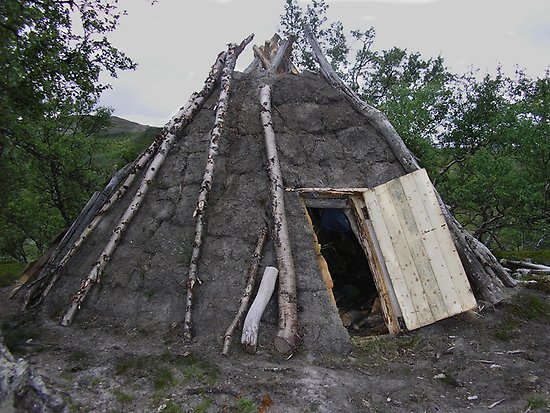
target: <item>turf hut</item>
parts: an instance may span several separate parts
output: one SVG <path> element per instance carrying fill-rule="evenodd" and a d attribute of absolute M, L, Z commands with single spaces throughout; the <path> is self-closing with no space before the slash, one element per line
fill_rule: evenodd
<path fill-rule="evenodd" d="M 277 36 L 255 51 L 255 60 L 244 73 L 233 72 L 236 58 L 251 38 L 220 53 L 204 85 L 166 126 L 148 150 L 114 177 L 106 189 L 94 198 L 54 252 L 27 294 L 27 305 L 43 302 L 46 314 L 67 326 L 97 325 L 133 328 L 160 335 L 174 331 L 205 345 L 228 347 L 248 310 L 242 340 L 254 350 L 259 321 L 264 310 L 258 342 L 286 353 L 301 345 L 309 351 L 347 351 L 351 334 L 378 334 L 413 329 L 476 307 L 476 300 L 492 303 L 501 300 L 503 283 L 510 283 L 499 264 L 485 247 L 465 232 L 449 213 L 428 179 L 383 114 L 363 102 L 335 76 L 311 34 L 309 38 L 320 67 L 320 73 L 297 73 L 288 59 L 291 40 L 281 41 Z M 249 312 L 248 307 L 261 281 L 259 292 Z"/>

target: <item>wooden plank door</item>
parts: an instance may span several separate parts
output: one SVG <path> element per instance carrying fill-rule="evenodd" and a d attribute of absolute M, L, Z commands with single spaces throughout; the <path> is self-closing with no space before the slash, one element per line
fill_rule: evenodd
<path fill-rule="evenodd" d="M 406 327 L 411 330 L 460 313 L 475 308 L 477 305 L 450 233 L 448 229 L 433 188 L 425 170 L 421 169 L 364 192 L 363 196 L 383 257 Z"/>

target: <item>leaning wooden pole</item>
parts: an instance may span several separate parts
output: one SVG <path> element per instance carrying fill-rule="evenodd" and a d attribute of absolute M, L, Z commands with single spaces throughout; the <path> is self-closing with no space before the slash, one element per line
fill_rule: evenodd
<path fill-rule="evenodd" d="M 512 286 L 513 282 L 509 276 L 496 259 L 481 242 L 466 231 L 452 216 L 436 191 L 440 205 L 450 231 L 458 248 L 460 256 L 473 288 L 479 298 L 493 304 L 503 299 L 502 285 Z M 306 25 L 304 26 L 306 36 L 312 48 L 314 56 L 319 65 L 322 74 L 328 82 L 343 93 L 358 112 L 364 116 L 393 151 L 407 173 L 420 169 L 417 160 L 404 143 L 387 118 L 384 113 L 366 103 L 348 86 L 341 80 L 326 59 L 310 28 Z"/>
<path fill-rule="evenodd" d="M 261 261 L 263 248 L 267 239 L 267 228 L 264 226 L 260 231 L 257 243 L 253 253 L 252 258 L 247 275 L 245 290 L 244 291 L 241 299 L 239 308 L 233 320 L 223 335 L 224 341 L 222 353 L 224 355 L 228 354 L 234 331 L 241 322 L 247 310 L 255 283 L 259 265 Z"/>
<path fill-rule="evenodd" d="M 86 278 L 82 281 L 79 289 L 73 298 L 70 308 L 62 319 L 61 324 L 67 326 L 71 324 L 77 312 L 93 285 L 99 282 L 101 274 L 119 243 L 126 229 L 138 211 L 155 177 L 176 139 L 177 132 L 189 123 L 200 109 L 213 90 L 219 77 L 226 58 L 225 53 L 221 52 L 218 56 L 205 82 L 205 86 L 201 92 L 193 94 L 188 104 L 179 111 L 165 127 L 164 139 L 154 157 L 148 166 L 140 184 L 130 204 L 120 220 L 107 244 L 100 255 L 98 260 Z"/>
<path fill-rule="evenodd" d="M 281 170 L 276 145 L 271 113 L 271 94 L 269 85 L 264 84 L 260 88 L 261 119 L 264 130 L 268 164 L 268 170 L 272 200 L 273 230 L 273 238 L 279 272 L 279 288 L 278 292 L 279 304 L 279 329 L 274 342 L 276 349 L 283 354 L 295 349 L 298 343 L 298 316 L 297 307 L 296 276 L 293 258 L 290 245 L 290 241 L 284 203 L 284 188 Z"/>
<path fill-rule="evenodd" d="M 210 134 L 210 143 L 206 167 L 200 189 L 196 208 L 193 215 L 195 219 L 195 234 L 192 254 L 189 267 L 187 283 L 186 308 L 184 320 L 184 336 L 189 339 L 192 338 L 192 309 L 194 289 L 196 283 L 201 281 L 198 275 L 198 266 L 204 234 L 205 218 L 204 214 L 207 204 L 208 198 L 212 185 L 215 162 L 219 149 L 219 141 L 224 129 L 225 119 L 229 102 L 229 96 L 231 89 L 233 73 L 237 58 L 242 51 L 253 39 L 253 33 L 238 45 L 234 44 L 229 44 L 225 65 L 222 72 L 219 98 L 216 113 L 214 126 Z"/>
<path fill-rule="evenodd" d="M 24 300 L 24 308 L 39 305 L 47 295 L 60 276 L 65 263 L 78 247 L 74 248 L 82 237 L 82 235 L 93 224 L 99 212 L 105 205 L 106 200 L 112 195 L 122 180 L 126 178 L 131 172 L 133 165 L 128 164 L 114 174 L 104 189 L 100 193 L 96 192 L 90 199 L 80 214 L 75 220 L 45 266 L 41 269 L 39 278 L 34 283 L 30 285 Z"/>

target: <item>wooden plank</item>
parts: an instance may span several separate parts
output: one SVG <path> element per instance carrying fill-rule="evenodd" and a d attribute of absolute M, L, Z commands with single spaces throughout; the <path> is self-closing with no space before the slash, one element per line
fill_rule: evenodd
<path fill-rule="evenodd" d="M 416 184 L 417 190 L 421 197 L 427 214 L 433 227 L 436 238 L 441 250 L 455 291 L 458 297 L 462 310 L 466 311 L 477 307 L 477 304 L 455 246 L 438 202 L 434 192 L 433 186 L 429 180 L 426 171 L 422 169 L 412 174 Z"/>
<path fill-rule="evenodd" d="M 446 264 L 444 255 L 448 252 L 442 250 L 437 239 L 435 232 L 435 228 L 432 223 L 424 205 L 421 194 L 418 191 L 413 174 L 409 174 L 400 178 L 411 209 L 415 212 L 417 226 L 433 271 L 436 276 L 437 283 L 442 297 L 449 313 L 451 315 L 461 312 L 461 307 L 458 296 L 455 290 L 450 277 L 450 272 Z"/>
<path fill-rule="evenodd" d="M 452 282 L 451 273 L 445 260 L 445 255 L 448 251 L 442 251 L 433 226 L 428 213 L 426 210 L 422 197 L 418 190 L 413 174 L 408 174 L 400 178 L 404 192 L 410 206 L 411 210 L 415 212 L 415 218 L 418 230 L 424 245 L 424 249 L 435 276 L 438 287 L 446 308 L 449 315 L 454 315 L 463 311 L 459 297 Z"/>
<path fill-rule="evenodd" d="M 413 260 L 411 252 L 404 236 L 404 231 L 402 227 L 393 201 L 387 185 L 383 184 L 373 189 L 377 197 L 382 211 L 384 215 L 384 219 L 397 256 L 398 262 L 403 274 L 404 279 L 417 314 L 418 324 L 413 326 L 406 326 L 410 329 L 416 328 L 433 323 L 435 321 L 419 275 Z M 373 223 L 376 229 L 376 223 L 373 219 Z"/>
<path fill-rule="evenodd" d="M 321 208 L 342 209 L 348 207 L 346 199 L 340 198 L 315 197 L 307 197 L 302 195 L 303 202 L 307 208 Z"/>
<path fill-rule="evenodd" d="M 387 221 L 379 204 L 377 195 L 374 190 L 370 190 L 363 193 L 363 197 L 369 213 L 384 259 L 395 293 L 403 314 L 403 318 L 406 326 L 410 329 L 414 328 L 423 322 L 419 320 L 420 313 L 425 312 L 425 309 L 419 309 L 417 305 L 418 300 L 413 300 L 411 290 L 407 282 L 406 276 L 400 264 L 399 257 L 394 248 L 393 242 L 388 225 L 389 221 Z"/>
<path fill-rule="evenodd" d="M 387 183 L 388 192 L 395 207 L 397 216 L 402 229 L 402 235 L 409 250 L 425 296 L 434 320 L 440 320 L 448 317 L 449 315 L 435 275 L 432 267 L 416 221 L 418 216 L 425 214 L 424 210 L 412 210 L 404 191 L 403 185 L 407 181 L 402 179 L 397 179 Z"/>

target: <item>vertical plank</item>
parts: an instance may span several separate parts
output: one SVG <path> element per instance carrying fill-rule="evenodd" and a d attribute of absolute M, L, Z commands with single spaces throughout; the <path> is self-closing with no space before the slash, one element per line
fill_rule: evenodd
<path fill-rule="evenodd" d="M 421 169 L 412 174 L 416 183 L 417 189 L 421 196 L 425 209 L 430 220 L 435 233 L 438 244 L 439 244 L 455 290 L 463 311 L 466 311 L 477 307 L 477 304 L 461 262 L 453 240 L 449 231 L 433 189 L 433 187 L 425 170 Z"/>
<path fill-rule="evenodd" d="M 439 287 L 438 282 L 432 268 L 416 221 L 417 217 L 424 215 L 424 209 L 412 211 L 404 191 L 403 185 L 407 182 L 401 178 L 387 183 L 388 193 L 395 207 L 397 217 L 402 230 L 402 236 L 409 251 L 422 288 L 433 317 L 435 321 L 447 318 L 449 315 Z"/>
<path fill-rule="evenodd" d="M 406 325 L 410 330 L 418 327 L 429 324 L 435 321 L 423 289 L 419 275 L 417 271 L 410 251 L 403 234 L 403 230 L 399 221 L 395 206 L 388 191 L 387 185 L 383 185 L 376 187 L 373 191 L 377 202 L 382 215 L 382 220 L 372 220 L 377 236 L 385 230 L 382 228 L 378 229 L 377 226 L 381 222 L 385 222 L 385 229 L 389 235 L 397 263 L 401 270 L 402 278 L 404 282 L 410 298 L 416 311 L 417 320 L 417 324 L 413 325 Z M 395 291 L 398 297 L 403 293 Z M 399 286 L 394 284 L 395 288 Z"/>
<path fill-rule="evenodd" d="M 374 191 L 370 190 L 363 193 L 363 197 L 382 253 L 384 264 L 387 268 L 396 297 L 400 306 L 405 324 L 409 328 L 414 328 L 410 326 L 418 325 L 417 311 L 410 296 L 408 288 L 403 274 L 399 265 L 397 254 L 395 252 L 392 241 L 387 230 L 383 215 L 378 204 Z"/>
<path fill-rule="evenodd" d="M 423 244 L 424 250 L 438 286 L 440 294 L 449 315 L 450 316 L 457 314 L 463 311 L 460 300 L 451 278 L 451 271 L 447 266 L 444 255 L 447 253 L 442 251 L 436 236 L 435 229 L 426 210 L 422 197 L 417 188 L 415 179 L 412 173 L 400 178 L 403 190 L 411 210 L 414 211 L 417 228 Z"/>
<path fill-rule="evenodd" d="M 351 196 L 350 200 L 353 206 L 353 211 L 349 209 L 344 210 L 354 232 L 366 254 L 380 300 L 383 315 L 387 326 L 390 333 L 398 333 L 400 329 L 399 319 L 404 319 L 390 278 L 379 247 L 378 246 L 376 236 L 370 220 L 366 218 L 363 212 L 366 207 L 364 200 L 362 196 Z"/>

